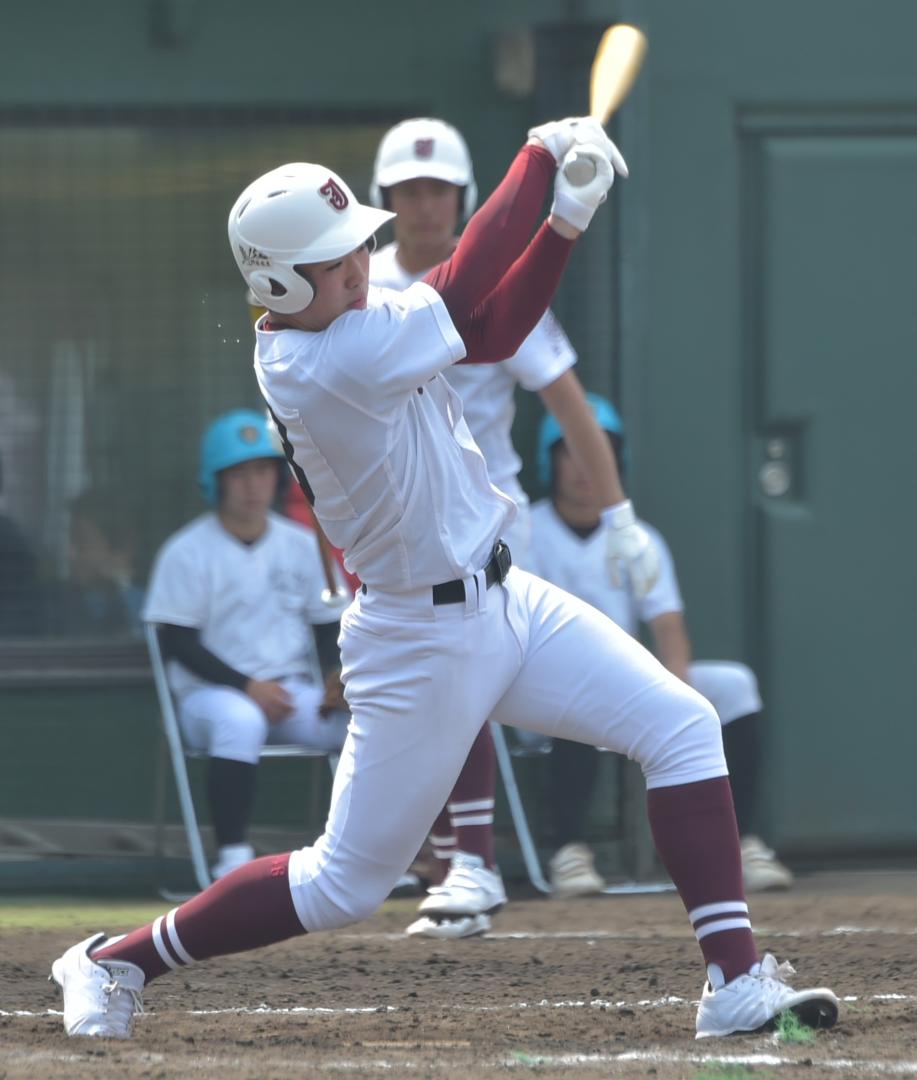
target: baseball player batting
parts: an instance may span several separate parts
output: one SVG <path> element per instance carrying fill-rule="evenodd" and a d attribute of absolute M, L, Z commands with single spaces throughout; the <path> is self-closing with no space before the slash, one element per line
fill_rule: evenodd
<path fill-rule="evenodd" d="M 498 362 L 514 353 L 549 305 L 572 248 L 613 185 L 612 153 L 601 143 L 580 143 L 577 152 L 594 154 L 597 175 L 589 184 L 573 189 L 561 169 L 582 128 L 562 120 L 540 129 L 518 152 L 501 184 L 469 223 L 451 258 L 402 294 L 368 286 L 371 238 L 392 213 L 361 205 L 341 176 L 318 164 L 283 165 L 250 183 L 230 211 L 229 240 L 242 276 L 269 310 L 256 329 L 255 372 L 296 474 L 322 526 L 364 584 L 341 621 L 342 670 L 351 722 L 337 772 L 325 832 L 312 846 L 254 860 L 150 924 L 111 940 L 103 931 L 69 948 L 51 967 L 64 995 L 64 1027 L 72 1035 L 127 1037 L 146 982 L 204 960 L 351 923 L 372 914 L 405 870 L 446 798 L 483 723 L 510 719 L 535 731 L 613 748 L 639 760 L 647 780 L 649 817 L 658 851 L 682 895 L 708 974 L 695 1025 L 700 1038 L 759 1028 L 788 1008 L 811 1026 L 833 1025 L 839 1004 L 830 989 L 793 990 L 785 983 L 787 968 L 756 949 L 742 886 L 738 839 L 718 720 L 709 704 L 594 608 L 516 567 L 501 536 L 515 515 L 515 503 L 490 483 L 483 457 L 461 416 L 461 403 L 441 373 L 456 363 Z M 539 226 L 541 206 L 553 184 L 551 212 Z"/>

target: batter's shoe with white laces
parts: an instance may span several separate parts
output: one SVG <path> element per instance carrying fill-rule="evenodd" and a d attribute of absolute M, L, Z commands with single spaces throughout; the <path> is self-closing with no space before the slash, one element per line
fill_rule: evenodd
<path fill-rule="evenodd" d="M 491 929 L 491 918 L 486 914 L 434 918 L 424 915 L 408 926 L 405 933 L 409 936 L 417 936 L 445 940 L 454 940 L 483 935 Z"/>
<path fill-rule="evenodd" d="M 838 999 L 830 989 L 822 988 L 797 991 L 786 985 L 786 979 L 796 972 L 788 962 L 779 964 L 771 954 L 765 954 L 761 961 L 753 966 L 749 972 L 725 983 L 718 965 L 710 965 L 696 1019 L 696 1038 L 719 1037 L 742 1032 L 754 1032 L 775 1027 L 776 1017 L 790 1010 L 803 1025 L 812 1028 L 831 1028 L 838 1018 Z"/>
<path fill-rule="evenodd" d="M 551 896 L 561 899 L 600 894 L 607 884 L 595 869 L 593 853 L 585 844 L 570 843 L 560 848 L 551 859 L 549 865 Z"/>
<path fill-rule="evenodd" d="M 419 905 L 419 912 L 434 919 L 469 915 L 492 914 L 506 904 L 507 898 L 499 870 L 486 868 L 482 857 L 459 851 L 452 858 L 449 872 L 441 885 L 431 887 L 426 898 Z"/>
<path fill-rule="evenodd" d="M 757 836 L 747 835 L 741 838 L 741 856 L 744 888 L 746 892 L 756 892 L 789 889 L 793 882 L 793 873 L 777 859 L 775 852 L 764 844 Z"/>
<path fill-rule="evenodd" d="M 142 1012 L 142 991 L 145 980 L 144 971 L 130 962 L 112 960 L 96 963 L 88 954 L 106 940 L 105 933 L 98 933 L 69 949 L 52 964 L 51 978 L 62 988 L 64 1001 L 64 1027 L 68 1035 L 116 1038 L 130 1038 L 134 1014 Z"/>

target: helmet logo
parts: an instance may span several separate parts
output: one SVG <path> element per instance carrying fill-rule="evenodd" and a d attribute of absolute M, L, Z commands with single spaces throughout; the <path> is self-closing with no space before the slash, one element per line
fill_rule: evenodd
<path fill-rule="evenodd" d="M 430 159 L 433 155 L 435 140 L 432 138 L 418 138 L 414 144 L 414 153 L 416 158 L 421 159 Z"/>
<path fill-rule="evenodd" d="M 325 197 L 333 209 L 340 211 L 344 210 L 349 204 L 347 196 L 341 188 L 333 178 L 329 177 L 327 181 L 319 189 L 320 194 Z"/>
<path fill-rule="evenodd" d="M 250 444 L 256 443 L 259 437 L 259 433 L 257 429 L 250 425 L 246 425 L 239 430 L 239 437 L 242 442 Z"/>
<path fill-rule="evenodd" d="M 270 267 L 271 263 L 270 257 L 262 252 L 258 249 L 252 246 L 239 245 L 239 248 L 243 265 L 248 266 L 255 266 Z"/>

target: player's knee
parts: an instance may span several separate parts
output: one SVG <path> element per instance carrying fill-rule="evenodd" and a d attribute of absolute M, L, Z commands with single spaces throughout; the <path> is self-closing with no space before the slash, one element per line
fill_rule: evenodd
<path fill-rule="evenodd" d="M 657 741 L 646 758 L 640 761 L 649 787 L 693 782 L 719 775 L 725 775 L 727 771 L 723 749 L 721 724 L 713 706 L 697 692 L 682 684 L 678 691 L 678 705 L 673 710 L 664 738 Z"/>
<path fill-rule="evenodd" d="M 740 662 L 728 662 L 723 665 L 720 675 L 722 682 L 722 700 L 716 704 L 722 725 L 739 718 L 760 712 L 762 707 L 756 676 L 750 667 Z"/>
<path fill-rule="evenodd" d="M 359 894 L 354 892 L 352 884 L 348 887 L 342 882 L 338 882 L 328 873 L 323 873 L 319 876 L 292 888 L 295 895 L 298 890 L 301 896 L 293 898 L 298 910 L 307 912 L 304 924 L 309 932 L 339 929 L 368 918 L 381 906 L 391 887 L 375 890 L 365 881 L 361 881 Z"/>
<path fill-rule="evenodd" d="M 268 722 L 263 712 L 256 702 L 241 693 L 234 693 L 223 698 L 219 712 L 214 718 L 211 740 L 211 755 L 256 764 L 261 750 L 267 739 L 269 728 Z"/>

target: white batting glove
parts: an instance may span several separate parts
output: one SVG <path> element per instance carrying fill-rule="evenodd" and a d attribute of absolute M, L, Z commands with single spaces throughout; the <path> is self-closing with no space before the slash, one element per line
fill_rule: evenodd
<path fill-rule="evenodd" d="M 539 138 L 554 157 L 556 163 L 560 164 L 575 142 L 575 128 L 580 118 L 567 118 L 563 120 L 548 122 L 530 129 L 527 134 L 529 138 Z"/>
<path fill-rule="evenodd" d="M 590 144 L 603 150 L 612 167 L 616 173 L 624 178 L 628 178 L 629 172 L 626 162 L 617 146 L 607 135 L 604 128 L 595 117 L 585 117 L 575 121 L 573 126 L 574 140 L 574 145 L 583 144 Z"/>
<path fill-rule="evenodd" d="M 607 192 L 613 183 L 615 172 L 601 149 L 590 144 L 578 144 L 570 151 L 556 174 L 551 212 L 581 231 L 585 231 L 599 205 L 605 201 Z M 566 163 L 570 160 L 585 157 L 591 159 L 595 167 L 595 174 L 587 184 L 574 185 L 567 178 L 564 171 Z"/>
<path fill-rule="evenodd" d="M 628 574 L 635 597 L 642 600 L 658 581 L 660 560 L 647 532 L 636 520 L 631 500 L 626 500 L 602 511 L 601 518 L 606 534 L 606 567 L 610 583 L 617 589 L 622 583 L 624 573 Z"/>

